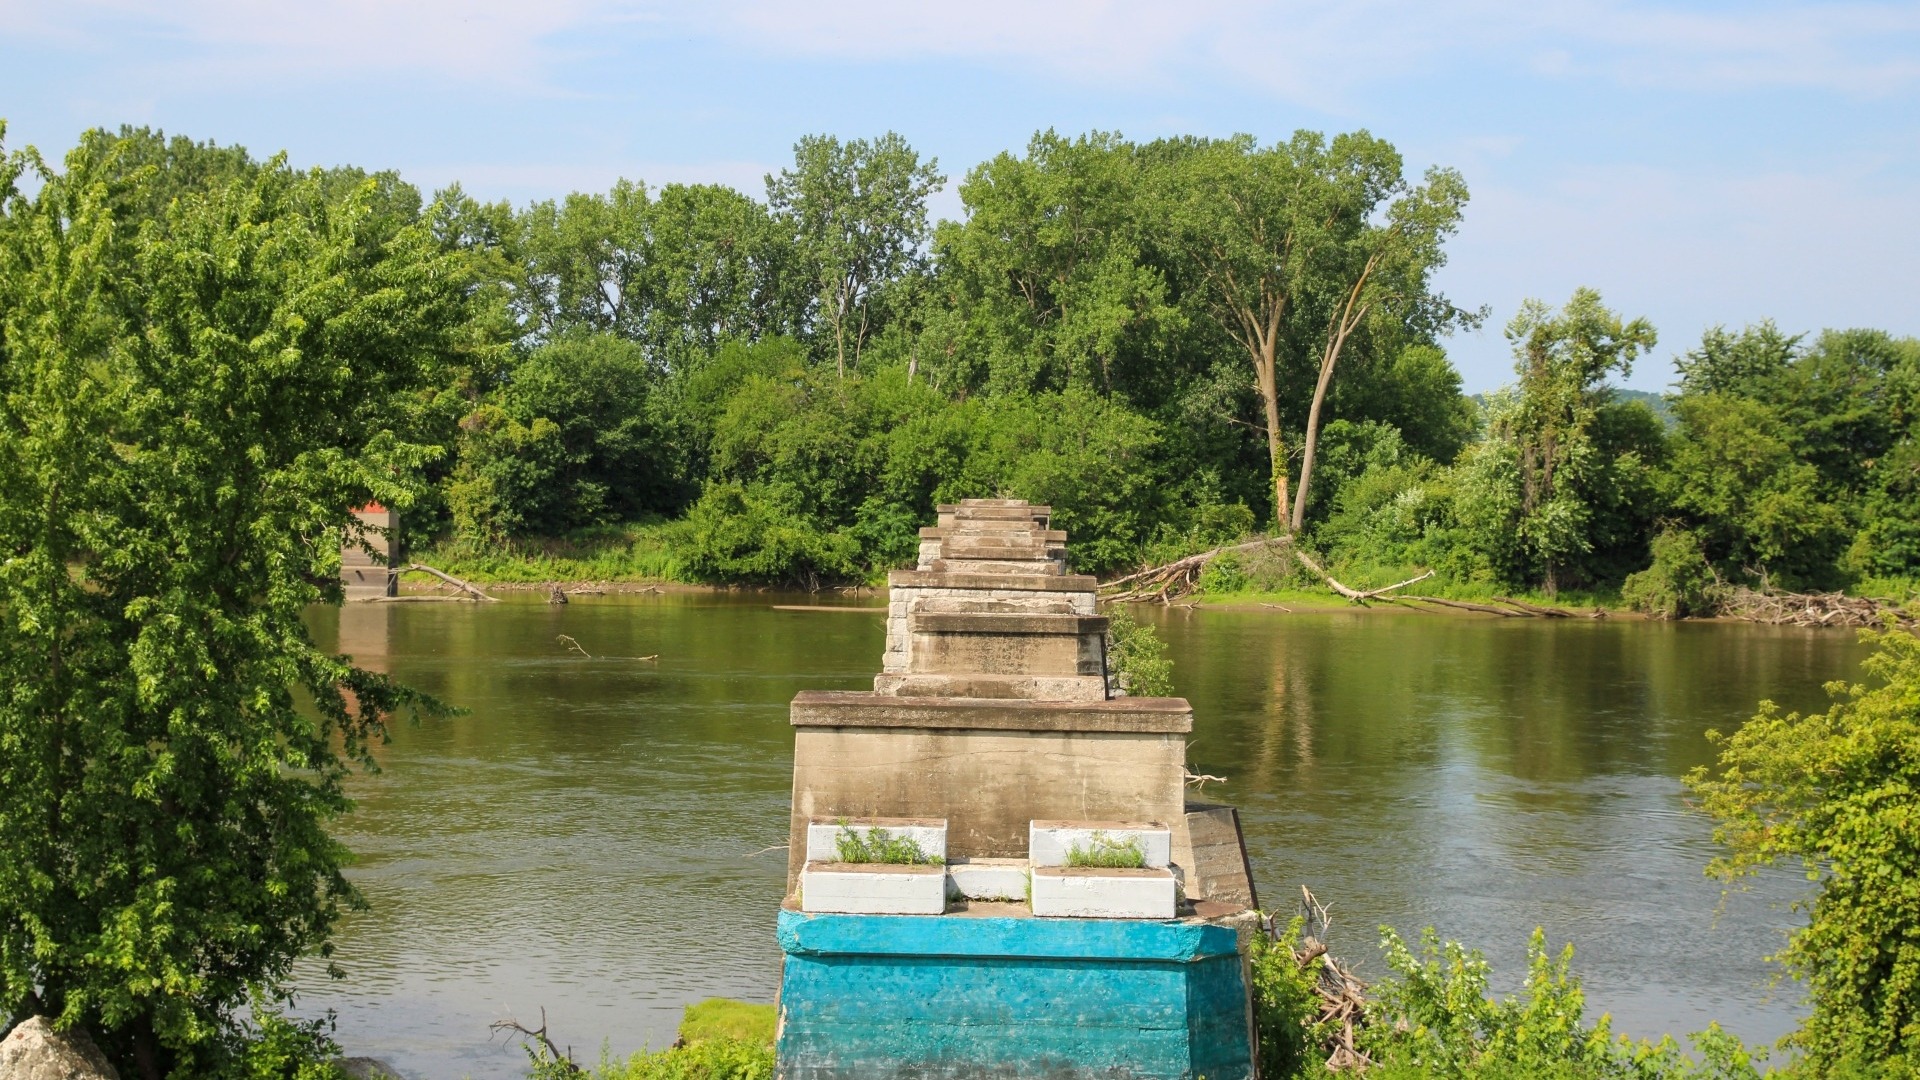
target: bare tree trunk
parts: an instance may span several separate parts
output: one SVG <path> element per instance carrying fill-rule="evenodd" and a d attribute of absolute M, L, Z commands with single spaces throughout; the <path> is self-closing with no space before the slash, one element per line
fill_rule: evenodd
<path fill-rule="evenodd" d="M 1373 302 L 1360 302 L 1378 258 L 1374 256 L 1369 258 L 1330 327 L 1311 404 L 1303 449 L 1302 471 L 1292 511 L 1291 530 L 1296 533 L 1303 529 L 1312 472 L 1321 424 L 1320 419 L 1325 398 L 1338 360 L 1350 335 L 1365 317 Z"/>
<path fill-rule="evenodd" d="M 1271 478 L 1275 494 L 1274 516 L 1276 523 L 1286 526 L 1289 495 L 1286 454 L 1280 420 L 1276 374 L 1275 341 L 1270 338 L 1262 344 L 1261 353 L 1255 357 L 1258 388 L 1263 401 L 1270 454 Z"/>
<path fill-rule="evenodd" d="M 1313 467 L 1321 425 L 1320 419 L 1326 393 L 1331 381 L 1338 352 L 1331 352 L 1323 361 L 1310 408 L 1303 446 L 1303 464 L 1298 486 L 1295 493 L 1289 532 L 1298 533 L 1303 529 Z"/>

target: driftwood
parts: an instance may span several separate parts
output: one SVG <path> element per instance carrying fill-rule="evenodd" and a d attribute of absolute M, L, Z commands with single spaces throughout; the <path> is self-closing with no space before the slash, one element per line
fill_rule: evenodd
<path fill-rule="evenodd" d="M 1781 593 L 1757 591 L 1746 587 L 1736 587 L 1727 591 L 1721 605 L 1721 614 L 1758 623 L 1810 627 L 1880 627 L 1890 619 L 1895 625 L 1912 628 L 1920 625 L 1920 617 L 1911 606 L 1904 606 L 1886 598 L 1849 597 L 1841 593 Z"/>
<path fill-rule="evenodd" d="M 1291 537 L 1282 536 L 1220 547 L 1121 577 L 1100 585 L 1102 591 L 1132 586 L 1107 598 L 1118 603 L 1132 600 L 1155 599 L 1164 602 L 1190 591 L 1197 585 L 1199 574 L 1209 562 L 1221 555 L 1291 544 Z"/>
<path fill-rule="evenodd" d="M 1102 584 L 1100 590 L 1123 590 L 1106 597 L 1112 602 L 1149 600 L 1169 604 L 1176 598 L 1191 592 L 1197 587 L 1199 576 L 1209 562 L 1225 554 L 1285 546 L 1291 548 L 1297 561 L 1320 578 L 1336 593 L 1358 604 L 1430 578 L 1434 572 L 1430 570 L 1408 580 L 1371 590 L 1356 590 L 1337 580 L 1306 552 L 1294 545 L 1292 536 L 1283 535 L 1275 537 L 1224 546 L 1130 574 Z"/>
<path fill-rule="evenodd" d="M 1366 1023 L 1366 984 L 1344 963 L 1330 954 L 1325 943 L 1331 923 L 1328 906 L 1319 902 L 1310 890 L 1302 886 L 1301 895 L 1302 936 L 1294 951 L 1295 962 L 1302 968 L 1319 961 L 1314 991 L 1320 1002 L 1309 1024 L 1325 1034 L 1319 1050 L 1326 1052 L 1325 1064 L 1331 1071 L 1362 1070 L 1375 1063 L 1357 1046 L 1357 1033 Z M 1277 918 L 1267 923 L 1267 932 L 1277 938 L 1281 930 Z"/>
<path fill-rule="evenodd" d="M 483 602 L 499 602 L 497 598 L 491 596 L 469 583 L 425 564 L 411 563 L 399 569 L 398 573 L 417 572 L 426 573 L 472 596 L 477 600 Z"/>
<path fill-rule="evenodd" d="M 572 636 L 565 634 L 559 634 L 557 640 L 567 645 L 569 651 L 578 653 L 584 658 L 591 660 L 596 658 L 590 653 Z M 645 661 L 657 661 L 659 657 L 658 653 L 646 656 L 620 657 L 603 656 L 597 659 Z"/>

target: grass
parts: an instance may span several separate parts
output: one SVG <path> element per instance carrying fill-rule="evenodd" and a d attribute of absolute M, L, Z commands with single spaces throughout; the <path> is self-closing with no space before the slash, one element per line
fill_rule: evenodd
<path fill-rule="evenodd" d="M 642 1051 L 620 1062 L 603 1053 L 601 1063 L 585 1072 L 591 1080 L 769 1080 L 773 1072 L 776 1007 L 722 999 L 711 999 L 686 1007 L 679 1029 L 679 1044 L 662 1051 Z M 537 1065 L 532 1076 L 537 1080 L 567 1075 L 562 1069 Z"/>
<path fill-rule="evenodd" d="M 724 1039 L 772 1045 L 775 1036 L 776 1006 L 741 1002 L 729 999 L 714 998 L 686 1006 L 678 1032 L 680 1039 L 688 1044 Z"/>
<path fill-rule="evenodd" d="M 1120 841 L 1102 832 L 1095 832 L 1085 847 L 1076 843 L 1067 852 L 1067 866 L 1072 867 L 1126 868 L 1140 868 L 1144 866 L 1144 855 L 1138 837 L 1130 837 Z"/>
<path fill-rule="evenodd" d="M 941 865 L 945 861 L 925 853 L 916 840 L 903 836 L 897 837 L 884 828 L 855 829 L 842 820 L 835 840 L 836 852 L 841 862 L 852 863 L 904 865 Z"/>
<path fill-rule="evenodd" d="M 675 551 L 676 523 L 659 521 L 592 528 L 560 537 L 486 543 L 463 540 L 441 540 L 409 553 L 409 560 L 428 564 L 450 574 L 476 582 L 524 583 L 582 581 L 634 582 L 677 582 L 687 580 Z"/>

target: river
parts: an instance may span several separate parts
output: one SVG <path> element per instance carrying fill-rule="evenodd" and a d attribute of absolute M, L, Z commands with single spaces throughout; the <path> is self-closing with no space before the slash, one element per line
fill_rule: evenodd
<path fill-rule="evenodd" d="M 358 808 L 340 827 L 371 910 L 348 917 L 337 939 L 343 982 L 302 967 L 300 1013 L 335 1012 L 347 1051 L 387 1058 L 413 1077 L 523 1077 L 524 1053 L 487 1029 L 509 1015 L 536 1026 L 543 1008 L 555 1040 L 589 1059 L 670 1044 L 682 1005 L 713 995 L 771 1002 L 779 974 L 772 920 L 783 888 L 792 739 L 785 706 L 796 690 L 867 688 L 882 651 L 881 614 L 775 610 L 806 598 L 673 593 L 576 597 L 574 603 L 356 605 L 314 616 L 319 639 L 469 711 L 399 728 L 378 754 L 382 771 L 353 781 Z M 1555 948 L 1571 939 L 1590 1008 L 1635 1035 L 1686 1034 L 1716 1019 L 1747 1038 L 1777 1038 L 1797 1017 L 1795 987 L 1769 991 L 1764 956 L 1779 945 L 1804 882 L 1783 871 L 1726 900 L 1702 869 L 1713 853 L 1709 824 L 1686 808 L 1680 777 L 1713 757 L 1705 732 L 1737 726 L 1764 697 L 1798 710 L 1824 708 L 1823 681 L 1854 677 L 1864 650 L 1850 633 L 1722 624 L 1502 619 L 1374 611 L 1297 614 L 1260 610 L 1150 611 L 1170 647 L 1177 689 L 1195 705 L 1192 767 L 1225 778 L 1204 795 L 1240 806 L 1263 904 L 1291 909 L 1304 882 L 1333 907 L 1336 951 L 1378 977 L 1378 926 L 1427 927 L 1486 950 L 1498 988 L 1515 984 L 1529 931 L 1543 926 Z"/>

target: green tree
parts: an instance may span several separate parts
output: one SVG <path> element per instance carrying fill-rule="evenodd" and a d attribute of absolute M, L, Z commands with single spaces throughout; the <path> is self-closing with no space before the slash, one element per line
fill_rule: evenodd
<path fill-rule="evenodd" d="M 409 694 L 312 646 L 303 616 L 312 602 L 338 598 L 338 546 L 353 507 L 374 499 L 405 507 L 418 492 L 418 468 L 435 451 L 400 440 L 408 393 L 427 384 L 462 312 L 460 269 L 420 224 L 384 233 L 374 181 L 329 196 L 324 174 L 294 174 L 279 159 L 168 198 L 158 219 L 124 210 L 159 205 L 142 185 L 168 182 L 156 168 L 123 169 L 105 135 L 91 132 L 57 172 L 30 151 L 9 157 L 0 178 L 0 609 L 0 957 L 0 1015 L 37 1012 L 90 1027 L 125 1071 L 143 1078 L 220 1076 L 237 1067 L 238 1010 L 256 995 L 276 996 L 296 958 L 326 946 L 336 916 L 357 901 L 326 823 L 348 807 L 341 781 Z M 29 198 L 13 182 L 28 168 L 41 185 Z"/>
<path fill-rule="evenodd" d="M 1715 838 L 1728 849 L 1709 870 L 1730 883 L 1781 862 L 1798 864 L 1817 885 L 1804 926 L 1791 932 L 1777 960 L 1808 988 L 1813 1010 L 1789 1041 L 1805 1054 L 1816 1076 L 1840 1075 L 1843 1063 L 1869 1068 L 1920 1067 L 1920 665 L 1920 638 L 1901 630 L 1864 634 L 1877 648 L 1863 666 L 1872 684 L 1831 686 L 1834 702 L 1824 714 L 1781 713 L 1770 701 L 1734 734 L 1715 737 L 1721 750 L 1717 770 L 1698 769 L 1687 779 L 1703 810 L 1717 820 Z"/>
<path fill-rule="evenodd" d="M 1185 277 L 1211 321 L 1248 357 L 1263 410 L 1276 519 L 1291 532 L 1303 527 L 1322 410 L 1338 363 L 1358 335 L 1395 339 L 1406 330 L 1428 335 L 1474 319 L 1431 290 L 1430 275 L 1444 262 L 1442 244 L 1457 228 L 1468 192 L 1454 171 L 1434 168 L 1417 187 L 1405 181 L 1401 157 L 1391 145 L 1363 131 L 1327 138 L 1302 130 L 1287 142 L 1261 148 L 1251 137 L 1177 143 L 1157 151 L 1180 162 L 1170 199 Z M 1299 488 L 1289 498 L 1289 453 L 1284 422 L 1286 396 L 1299 396 L 1307 411 Z"/>
<path fill-rule="evenodd" d="M 1096 132 L 1070 140 L 1049 131 L 1033 136 L 1024 158 L 1005 152 L 971 170 L 958 190 L 967 212 L 963 221 L 942 221 L 935 235 L 935 253 L 958 320 L 952 349 L 962 385 L 986 385 L 998 392 L 1041 392 L 1078 384 L 1106 393 L 1123 392 L 1139 407 L 1149 407 L 1170 388 L 1158 366 L 1185 318 L 1172 301 L 1165 275 L 1148 254 L 1159 219 L 1137 149 L 1115 134 Z"/>
<path fill-rule="evenodd" d="M 795 167 L 766 178 L 768 204 L 793 230 L 805 275 L 814 287 L 815 316 L 830 330 L 837 373 L 846 376 L 850 357 L 857 368 L 862 348 L 877 326 L 876 295 L 914 268 L 929 234 L 925 200 L 945 183 L 935 159 L 922 160 L 900 135 L 890 132 L 874 140 L 856 139 L 844 143 L 832 136 L 807 136 L 794 145 Z"/>
<path fill-rule="evenodd" d="M 1596 442 L 1601 415 L 1611 396 L 1604 384 L 1610 374 L 1628 375 L 1634 357 L 1655 345 L 1655 329 L 1644 319 L 1625 321 L 1604 306 L 1597 291 L 1581 287 L 1558 313 L 1536 300 L 1527 301 L 1505 330 L 1514 347 L 1518 380 L 1515 393 L 1488 404 L 1489 441 L 1509 445 L 1517 502 L 1508 514 L 1518 548 L 1551 596 L 1572 564 L 1592 550 L 1596 495 L 1601 487 L 1617 486 L 1616 466 L 1638 471 L 1645 464 L 1636 458 L 1623 462 Z"/>

